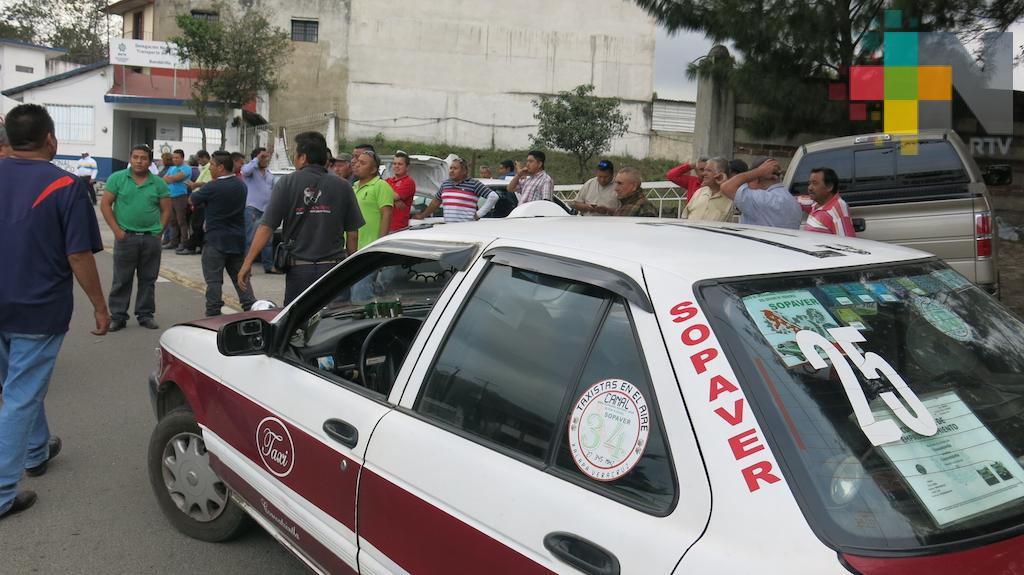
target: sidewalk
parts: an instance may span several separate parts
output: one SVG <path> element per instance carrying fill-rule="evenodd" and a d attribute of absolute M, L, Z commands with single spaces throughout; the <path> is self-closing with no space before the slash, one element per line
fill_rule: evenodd
<path fill-rule="evenodd" d="M 205 282 L 203 278 L 200 255 L 176 255 L 173 250 L 162 250 L 160 277 L 196 290 L 201 294 L 205 293 Z M 281 306 L 284 299 L 284 275 L 269 275 L 264 273 L 261 264 L 253 267 L 252 283 L 256 299 L 273 301 L 277 306 Z M 241 307 L 232 284 L 225 272 L 223 296 L 226 305 L 224 312 L 240 311 Z M 107 225 L 98 205 L 95 209 L 105 250 L 112 253 L 115 239 L 113 233 Z M 195 316 L 200 317 L 203 313 L 202 304 L 198 304 Z M 109 285 L 104 287 L 105 292 L 109 290 Z"/>

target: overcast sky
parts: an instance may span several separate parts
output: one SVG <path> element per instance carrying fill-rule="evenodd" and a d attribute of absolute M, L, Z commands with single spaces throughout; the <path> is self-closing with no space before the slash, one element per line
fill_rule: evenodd
<path fill-rule="evenodd" d="M 659 98 L 667 99 L 696 101 L 696 81 L 689 81 L 686 77 L 686 69 L 689 62 L 707 54 L 713 44 L 700 33 L 682 31 L 672 35 L 659 28 L 656 40 L 654 88 Z M 1015 90 L 1024 90 L 1024 65 L 1018 64 L 1014 69 L 1014 78 L 1013 85 Z M 1017 23 L 1008 29 L 1016 35 L 1014 45 L 1019 53 L 1021 44 L 1024 40 L 1024 23 Z"/>

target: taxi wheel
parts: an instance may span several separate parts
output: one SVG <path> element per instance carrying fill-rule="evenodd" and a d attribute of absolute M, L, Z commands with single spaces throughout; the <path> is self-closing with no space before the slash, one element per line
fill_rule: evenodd
<path fill-rule="evenodd" d="M 157 425 L 150 440 L 148 455 L 148 468 L 151 484 L 163 513 L 179 531 L 193 538 L 210 542 L 225 541 L 239 534 L 248 523 L 249 519 L 245 512 L 231 499 L 228 487 L 212 470 L 201 432 L 192 412 L 185 408 L 179 408 L 167 414 Z"/>

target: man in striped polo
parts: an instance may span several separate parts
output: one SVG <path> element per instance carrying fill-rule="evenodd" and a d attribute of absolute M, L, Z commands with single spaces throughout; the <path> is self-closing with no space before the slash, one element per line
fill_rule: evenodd
<path fill-rule="evenodd" d="M 454 158 L 449 168 L 449 179 L 442 183 L 435 197 L 424 211 L 414 217 L 414 219 L 423 219 L 430 216 L 437 208 L 443 206 L 444 223 L 451 223 L 478 220 L 483 217 L 491 211 L 499 199 L 497 192 L 484 186 L 480 181 L 469 177 L 469 169 L 464 159 Z M 478 208 L 478 198 L 486 198 L 483 206 Z"/>
<path fill-rule="evenodd" d="M 840 198 L 838 176 L 832 168 L 814 168 L 811 172 L 808 184 L 808 196 L 813 202 L 810 206 L 801 201 L 801 208 L 810 213 L 802 228 L 805 231 L 830 234 L 845 237 L 854 237 L 855 233 L 848 206 L 844 200 Z"/>

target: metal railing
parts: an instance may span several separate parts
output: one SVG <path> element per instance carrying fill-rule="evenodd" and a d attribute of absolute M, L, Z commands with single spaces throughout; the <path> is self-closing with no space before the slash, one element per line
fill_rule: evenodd
<path fill-rule="evenodd" d="M 658 208 L 659 217 L 666 218 L 678 218 L 686 202 L 686 191 L 681 189 L 671 181 L 656 181 L 654 182 L 645 182 L 641 185 L 647 196 L 648 200 Z M 570 185 L 558 185 L 554 186 L 554 192 L 557 197 L 567 203 L 574 201 L 582 186 L 580 183 Z"/>

